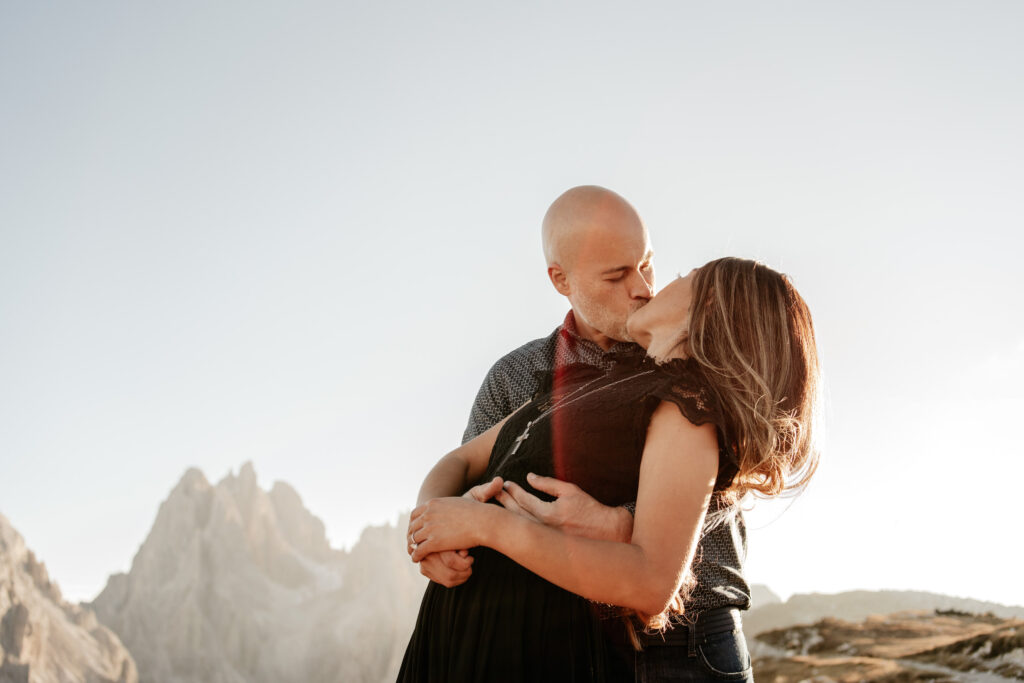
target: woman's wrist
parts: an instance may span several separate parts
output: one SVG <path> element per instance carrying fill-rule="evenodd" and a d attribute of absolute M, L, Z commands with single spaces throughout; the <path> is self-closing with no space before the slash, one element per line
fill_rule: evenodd
<path fill-rule="evenodd" d="M 618 542 L 627 543 L 631 542 L 635 512 L 635 502 L 612 508 L 613 520 L 610 527 L 613 529 L 613 536 L 609 539 Z"/>
<path fill-rule="evenodd" d="M 481 516 L 478 520 L 477 528 L 480 535 L 479 545 L 485 546 L 507 555 L 514 550 L 520 537 L 524 532 L 525 527 L 536 525 L 543 527 L 543 524 L 506 509 L 500 505 L 482 504 Z"/>
<path fill-rule="evenodd" d="M 501 537 L 502 513 L 507 511 L 500 506 L 487 503 L 477 503 L 478 513 L 474 522 L 476 532 L 478 536 L 476 545 L 497 549 L 495 544 L 499 542 Z"/>

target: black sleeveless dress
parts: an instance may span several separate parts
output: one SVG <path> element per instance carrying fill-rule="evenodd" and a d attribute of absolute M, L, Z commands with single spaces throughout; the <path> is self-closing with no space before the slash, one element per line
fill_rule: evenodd
<path fill-rule="evenodd" d="M 471 578 L 459 587 L 447 588 L 432 582 L 428 585 L 398 678 L 400 682 L 442 683 L 492 681 L 567 682 L 617 681 L 632 677 L 632 653 L 618 634 L 624 626 L 617 620 L 602 620 L 597 605 L 549 582 L 492 549 L 480 547 L 471 551 L 475 559 Z M 651 416 L 662 399 L 675 403 L 693 424 L 714 423 L 719 431 L 719 444 L 730 443 L 715 399 L 696 362 L 677 360 L 661 365 L 640 357 L 624 359 L 607 372 L 585 365 L 572 365 L 541 377 L 543 391 L 510 418 L 498 435 L 483 482 L 500 475 L 546 501 L 552 498 L 532 488 L 526 481 L 528 471 L 573 482 L 605 505 L 615 506 L 636 501 L 641 457 Z M 717 490 L 729 484 L 735 471 L 735 462 L 728 448 L 720 449 Z M 534 419 L 527 438 L 516 447 L 517 439 Z"/>

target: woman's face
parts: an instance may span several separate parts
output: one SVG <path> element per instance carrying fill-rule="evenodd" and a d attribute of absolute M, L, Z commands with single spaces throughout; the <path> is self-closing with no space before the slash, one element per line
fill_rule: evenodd
<path fill-rule="evenodd" d="M 645 305 L 632 314 L 627 320 L 627 329 L 632 338 L 647 350 L 649 355 L 660 360 L 667 360 L 673 358 L 685 358 L 688 354 L 688 341 L 689 312 L 692 295 L 692 281 L 696 271 L 692 271 L 685 276 L 681 276 L 666 286 Z"/>

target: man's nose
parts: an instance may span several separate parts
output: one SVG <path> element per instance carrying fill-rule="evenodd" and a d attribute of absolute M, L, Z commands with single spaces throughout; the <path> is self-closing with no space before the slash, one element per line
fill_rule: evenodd
<path fill-rule="evenodd" d="M 629 293 L 632 298 L 649 299 L 653 296 L 653 282 L 649 281 L 643 274 L 638 271 L 634 271 L 631 275 L 630 282 L 630 291 Z"/>

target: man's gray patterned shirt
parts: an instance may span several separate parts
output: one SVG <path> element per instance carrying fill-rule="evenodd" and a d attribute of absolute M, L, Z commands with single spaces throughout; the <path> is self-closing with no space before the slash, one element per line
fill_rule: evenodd
<path fill-rule="evenodd" d="M 507 354 L 495 363 L 486 376 L 473 404 L 468 424 L 463 436 L 463 444 L 483 432 L 509 415 L 533 397 L 540 388 L 536 374 L 577 363 L 608 369 L 613 364 L 616 353 L 643 353 L 643 349 L 634 343 L 616 342 L 607 352 L 594 342 L 578 335 L 573 310 L 569 310 L 563 323 L 548 336 L 531 341 Z"/>

